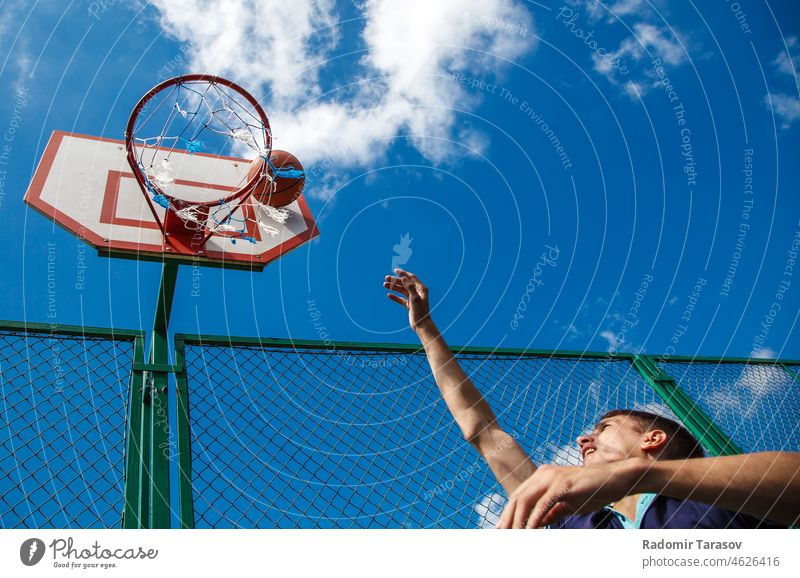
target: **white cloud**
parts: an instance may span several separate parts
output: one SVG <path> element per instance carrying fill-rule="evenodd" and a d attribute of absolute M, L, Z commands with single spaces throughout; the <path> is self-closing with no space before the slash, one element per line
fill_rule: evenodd
<path fill-rule="evenodd" d="M 723 418 L 737 422 L 737 431 L 743 431 L 744 426 L 740 420 L 757 418 L 757 414 L 763 407 L 762 396 L 775 396 L 784 393 L 791 380 L 780 367 L 753 364 L 744 367 L 734 381 L 721 370 L 719 375 L 712 377 L 703 383 L 697 393 L 697 398 L 703 400 L 705 407 L 709 410 L 711 418 L 715 420 Z"/>
<path fill-rule="evenodd" d="M 800 98 L 791 95 L 780 93 L 765 95 L 765 105 L 781 120 L 781 129 L 786 129 L 790 128 L 792 124 L 800 118 Z"/>
<path fill-rule="evenodd" d="M 665 28 L 661 28 L 648 24 L 635 24 L 634 29 L 637 41 L 635 47 L 631 47 L 631 53 L 638 53 L 640 57 L 647 56 L 649 61 L 654 56 L 660 58 L 664 63 L 675 66 L 682 64 L 686 57 L 686 53 L 679 37 L 675 31 L 669 31 Z M 646 48 L 648 53 L 643 53 Z"/>
<path fill-rule="evenodd" d="M 580 448 L 576 442 L 559 445 L 552 442 L 546 442 L 543 446 L 538 446 L 534 452 L 534 455 L 542 455 L 542 463 L 564 466 L 574 466 L 581 465 L 582 461 L 580 452 Z M 584 432 L 592 429 L 593 424 L 586 423 L 579 431 L 573 432 L 576 438 Z"/>
<path fill-rule="evenodd" d="M 3 3 L 3 17 L 0 21 L 0 44 L 5 44 L 6 41 L 13 38 L 22 22 L 22 16 L 20 12 L 29 7 L 25 1 L 10 1 Z M 9 47 L 3 46 L 4 50 Z"/>
<path fill-rule="evenodd" d="M 794 122 L 800 119 L 800 99 L 797 95 L 797 72 L 800 65 L 800 51 L 798 47 L 798 37 L 791 37 L 787 39 L 787 50 L 780 52 L 773 64 L 779 72 L 791 78 L 794 90 L 792 94 L 780 92 L 766 95 L 764 99 L 765 105 L 781 120 L 781 129 L 789 129 Z"/>
<path fill-rule="evenodd" d="M 582 330 L 574 323 L 560 325 L 560 329 L 564 332 L 564 336 L 567 341 L 573 341 L 587 334 L 588 334 L 588 330 Z"/>
<path fill-rule="evenodd" d="M 605 330 L 598 335 L 604 339 L 605 339 L 608 345 L 608 350 L 616 349 L 620 343 L 613 331 L 609 330 Z"/>
<path fill-rule="evenodd" d="M 634 101 L 647 93 L 649 89 L 655 85 L 656 78 L 652 68 L 652 61 L 657 58 L 661 60 L 663 65 L 675 68 L 684 64 L 687 60 L 686 41 L 674 27 L 670 29 L 645 22 L 635 22 L 631 27 L 633 34 L 622 41 L 616 50 L 610 50 L 601 54 L 597 52 L 592 53 L 593 68 L 598 73 L 604 76 L 614 84 L 622 83 L 624 92 Z M 643 3 L 636 1 L 622 1 L 609 7 L 618 15 L 632 15 L 643 17 L 639 10 Z M 599 5 L 590 3 L 586 5 L 590 15 L 597 19 L 597 13 L 590 7 Z M 614 63 L 625 63 L 624 71 L 619 68 Z M 613 16 L 607 21 L 614 22 Z"/>
<path fill-rule="evenodd" d="M 667 405 L 654 401 L 641 404 L 637 403 L 634 405 L 633 409 L 658 415 L 680 423 L 680 421 L 671 409 Z"/>
<path fill-rule="evenodd" d="M 754 365 L 745 366 L 735 383 L 736 386 L 748 389 L 756 396 L 768 394 L 775 394 L 785 391 L 789 380 L 788 375 L 782 368 L 768 365 Z"/>
<path fill-rule="evenodd" d="M 333 11 L 335 0 L 289 3 L 279 0 L 152 0 L 152 4 L 159 10 L 161 27 L 173 37 L 188 44 L 194 70 L 214 73 L 240 81 L 251 87 L 269 85 L 271 100 L 279 103 L 286 99 L 308 98 L 320 92 L 317 83 L 320 64 L 324 63 L 338 39 Z"/>
<path fill-rule="evenodd" d="M 409 134 L 413 145 L 429 159 L 440 162 L 464 151 L 456 143 L 482 147 L 486 142 L 472 132 L 457 129 L 455 109 L 472 107 L 478 100 L 452 78 L 453 73 L 466 72 L 491 78 L 507 59 L 512 60 L 531 50 L 535 42 L 531 17 L 524 5 L 513 0 L 486 0 L 477 8 L 468 0 L 366 0 L 360 7 L 365 23 L 362 36 L 366 52 L 345 83 L 351 85 L 347 91 L 325 93 L 333 87 L 323 86 L 322 70 L 340 65 L 331 61 L 339 36 L 334 0 L 305 3 L 291 3 L 275 0 L 155 0 L 162 28 L 180 41 L 191 45 L 191 68 L 228 76 L 256 92 L 259 88 L 275 135 L 275 147 L 293 151 L 307 166 L 325 162 L 339 168 L 369 165 L 384 154 L 398 135 Z M 325 187 L 329 195 L 337 186 L 329 182 Z"/>
<path fill-rule="evenodd" d="M 798 38 L 793 36 L 788 38 L 786 42 L 787 50 L 780 53 L 774 62 L 774 64 L 779 72 L 786 74 L 794 80 L 797 76 L 797 72 L 800 67 L 800 51 L 798 51 Z M 790 55 L 790 50 L 796 53 Z"/>
<path fill-rule="evenodd" d="M 6 64 L 13 63 L 13 68 L 9 67 L 4 73 L 4 86 L 13 88 L 13 94 L 18 95 L 30 89 L 33 76 L 33 65 L 36 60 L 32 55 L 30 48 L 31 42 L 27 35 L 22 33 L 19 29 L 25 19 L 25 12 L 32 10 L 28 3 L 21 1 L 3 2 L 3 18 L 0 18 L 0 49 L 7 53 Z"/>
<path fill-rule="evenodd" d="M 773 349 L 769 347 L 764 347 L 752 352 L 752 357 L 756 358 L 765 359 L 777 359 L 777 352 Z"/>
<path fill-rule="evenodd" d="M 643 0 L 619 0 L 610 6 L 610 11 L 618 16 L 622 16 L 637 13 L 643 8 L 644 4 Z"/>
<path fill-rule="evenodd" d="M 638 23 L 633 26 L 634 37 L 626 38 L 620 45 L 618 49 L 611 54 L 612 59 L 640 61 L 646 59 L 648 63 L 655 58 L 661 59 L 664 64 L 675 66 L 682 64 L 686 58 L 686 53 L 681 43 L 681 39 L 667 29 L 644 23 Z M 606 74 L 613 72 L 613 68 L 608 65 L 609 59 L 600 59 L 595 56 L 595 71 Z"/>
<path fill-rule="evenodd" d="M 652 70 L 652 60 L 658 58 L 664 65 L 675 68 L 682 65 L 688 60 L 685 36 L 673 26 L 660 26 L 659 12 L 663 13 L 668 7 L 666 3 L 660 0 L 566 0 L 576 13 L 581 8 L 590 22 L 605 24 L 590 32 L 603 53 L 594 51 L 591 56 L 594 70 L 605 77 L 613 84 L 621 86 L 629 98 L 637 100 L 647 93 L 655 84 L 657 78 Z M 600 38 L 607 32 L 624 29 L 626 37 L 615 50 L 607 50 Z M 656 11 L 654 4 L 663 4 Z M 589 34 L 590 30 L 584 30 L 583 34 Z M 579 19 L 584 14 L 576 14 Z"/>
<path fill-rule="evenodd" d="M 482 529 L 490 529 L 495 528 L 498 524 L 504 507 L 507 501 L 505 497 L 496 492 L 489 495 L 485 496 L 477 503 L 473 506 L 473 510 L 479 515 L 479 527 Z"/>
<path fill-rule="evenodd" d="M 591 20 L 596 21 L 600 20 L 604 18 L 609 22 L 614 22 L 617 18 L 621 18 L 633 14 L 641 14 L 646 7 L 643 0 L 618 0 L 612 3 L 604 2 L 602 3 L 598 0 L 587 0 L 584 5 Z"/>
<path fill-rule="evenodd" d="M 726 391 L 714 385 L 709 385 L 698 395 L 709 409 L 711 419 L 717 421 L 721 418 L 732 416 L 736 418 L 746 415 L 746 409 L 745 405 L 737 394 Z"/>
<path fill-rule="evenodd" d="M 635 100 L 641 98 L 641 96 L 647 92 L 648 88 L 641 83 L 636 81 L 631 80 L 624 84 L 624 91 L 631 99 Z"/>
<path fill-rule="evenodd" d="M 599 336 L 605 340 L 607 344 L 607 351 L 611 352 L 640 353 L 644 352 L 644 346 L 633 344 L 624 338 L 620 338 L 618 334 L 611 330 L 605 330 L 599 333 Z"/>

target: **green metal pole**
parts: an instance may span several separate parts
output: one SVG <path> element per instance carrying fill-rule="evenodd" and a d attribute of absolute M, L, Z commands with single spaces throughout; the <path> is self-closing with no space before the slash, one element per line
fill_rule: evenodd
<path fill-rule="evenodd" d="M 150 410 L 151 416 L 150 487 L 150 527 L 157 529 L 170 528 L 170 492 L 169 465 L 174 453 L 168 417 L 169 350 L 168 333 L 169 321 L 179 265 L 166 261 L 163 266 L 151 341 L 150 362 L 156 366 L 164 366 L 152 371 L 152 381 Z"/>
<path fill-rule="evenodd" d="M 683 391 L 672 378 L 659 367 L 655 358 L 645 355 L 638 355 L 632 360 L 633 365 L 645 380 L 661 397 L 694 436 L 714 455 L 729 455 L 742 453 L 742 451 L 729 436 L 725 434 L 695 402 L 692 398 Z"/>
<path fill-rule="evenodd" d="M 141 448 L 142 436 L 142 416 L 144 408 L 143 399 L 144 377 L 143 372 L 132 369 L 131 373 L 128 412 L 128 423 L 126 457 L 125 496 L 125 504 L 123 516 L 123 528 L 132 529 L 142 528 L 140 484 L 141 480 L 142 458 Z M 143 362 L 144 356 L 144 337 L 137 337 L 134 342 L 133 365 Z"/>
<path fill-rule="evenodd" d="M 141 454 L 139 472 L 139 527 L 144 528 L 150 528 L 150 521 L 151 465 L 150 461 L 151 451 L 151 425 L 152 419 L 151 408 L 152 404 L 151 397 L 152 386 L 150 373 L 144 371 L 142 381 L 142 404 L 141 425 L 139 435 L 139 446 Z"/>
<path fill-rule="evenodd" d="M 794 380 L 800 381 L 800 376 L 794 371 L 790 369 L 786 363 L 780 363 L 776 364 L 778 365 Z"/>
<path fill-rule="evenodd" d="M 179 515 L 181 528 L 194 528 L 193 495 L 192 496 L 191 433 L 190 424 L 188 383 L 185 365 L 185 345 L 183 339 L 175 338 L 175 360 L 178 367 L 175 373 L 176 385 L 178 455 L 179 477 L 179 500 L 180 506 Z"/>

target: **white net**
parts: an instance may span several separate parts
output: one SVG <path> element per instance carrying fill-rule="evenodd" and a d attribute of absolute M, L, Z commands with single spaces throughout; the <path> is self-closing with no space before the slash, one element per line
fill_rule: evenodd
<path fill-rule="evenodd" d="M 269 162 L 272 139 L 267 120 L 245 94 L 211 77 L 200 80 L 182 80 L 153 94 L 139 112 L 129 136 L 135 162 L 151 201 L 176 215 L 189 230 L 200 230 L 256 242 L 251 235 L 254 229 L 271 236 L 279 234 L 278 226 L 284 224 L 289 216 L 286 210 L 269 207 L 258 202 L 275 190 L 276 175 L 303 178 L 302 172 L 277 169 Z M 242 170 L 237 182 L 227 190 L 185 185 L 202 183 L 204 177 L 196 175 L 198 163 L 191 163 L 191 156 L 262 158 L 264 162 L 248 171 Z M 255 196 L 243 189 L 257 173 L 258 177 Z"/>

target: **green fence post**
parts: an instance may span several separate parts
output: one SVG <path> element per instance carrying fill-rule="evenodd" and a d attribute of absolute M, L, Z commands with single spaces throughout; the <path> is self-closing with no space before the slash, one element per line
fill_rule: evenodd
<path fill-rule="evenodd" d="M 129 389 L 128 423 L 126 457 L 125 496 L 125 505 L 123 515 L 123 528 L 129 529 L 142 528 L 141 497 L 140 493 L 142 468 L 142 417 L 144 408 L 143 399 L 143 390 L 145 385 L 143 372 L 134 369 L 135 365 L 144 361 L 144 341 L 142 337 L 137 337 L 134 342 L 134 350 Z"/>
<path fill-rule="evenodd" d="M 185 364 L 185 342 L 177 335 L 175 341 L 175 360 L 177 368 L 175 372 L 176 386 L 177 420 L 177 443 L 179 474 L 179 498 L 180 508 L 179 515 L 181 528 L 194 528 L 194 519 L 191 471 L 191 433 L 190 424 L 188 383 Z"/>
<path fill-rule="evenodd" d="M 637 355 L 632 361 L 633 365 L 645 380 L 662 398 L 693 435 L 714 455 L 729 455 L 742 453 L 742 451 L 711 419 L 677 384 L 672 377 L 665 373 L 656 362 L 656 358 L 645 355 Z"/>
<path fill-rule="evenodd" d="M 152 376 L 149 372 L 145 371 L 142 378 L 142 418 L 140 439 L 141 463 L 139 474 L 139 480 L 140 524 L 142 528 L 150 528 L 150 515 L 151 507 L 150 500 L 152 471 L 151 458 L 152 449 L 151 445 L 152 429 Z"/>
<path fill-rule="evenodd" d="M 169 467 L 172 456 L 168 412 L 169 356 L 168 327 L 179 265 L 175 263 L 165 262 L 163 266 L 151 341 L 150 361 L 153 365 L 150 412 L 152 429 L 150 459 L 151 468 L 150 483 L 150 528 L 170 528 L 170 490 Z"/>
<path fill-rule="evenodd" d="M 777 363 L 778 367 L 779 366 L 788 374 L 794 379 L 792 380 L 800 381 L 800 377 L 796 372 L 789 368 L 787 364 L 785 363 Z"/>

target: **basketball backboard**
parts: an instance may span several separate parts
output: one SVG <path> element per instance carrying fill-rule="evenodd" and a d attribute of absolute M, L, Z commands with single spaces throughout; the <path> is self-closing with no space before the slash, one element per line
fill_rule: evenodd
<path fill-rule="evenodd" d="M 271 261 L 317 236 L 318 231 L 305 199 L 301 196 L 284 208 L 287 214 L 283 223 L 271 219 L 269 227 L 261 228 L 256 224 L 268 218 L 255 213 L 271 210 L 257 202 L 249 202 L 236 209 L 248 226 L 246 237 L 222 232 L 213 234 L 199 251 L 194 252 L 166 242 L 126 158 L 125 141 L 57 131 L 50 138 L 24 199 L 26 203 L 97 249 L 100 255 L 147 260 L 171 260 L 184 263 L 260 270 Z M 188 196 L 209 199 L 225 197 L 238 188 L 246 178 L 250 160 L 183 151 L 172 151 L 174 162 L 181 166 L 180 179 L 174 182 L 175 189 L 184 189 Z M 163 220 L 164 207 L 156 207 Z"/>

